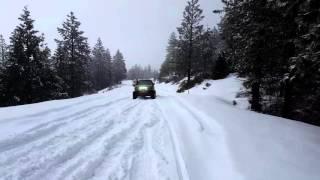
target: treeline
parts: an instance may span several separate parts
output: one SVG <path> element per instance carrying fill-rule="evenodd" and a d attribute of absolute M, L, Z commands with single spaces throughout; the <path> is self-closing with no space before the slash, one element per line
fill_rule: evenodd
<path fill-rule="evenodd" d="M 226 43 L 225 54 L 233 69 L 242 76 L 247 78 L 246 85 L 251 95 L 251 108 L 256 111 L 280 116 L 310 123 L 320 125 L 320 14 L 320 0 L 297 0 L 293 1 L 289 0 L 223 0 L 225 7 L 223 11 L 224 16 L 220 25 L 222 36 Z"/>
<path fill-rule="evenodd" d="M 31 18 L 29 9 L 25 8 L 19 19 L 21 23 L 14 29 L 10 38 L 10 45 L 6 44 L 4 38 L 0 35 L 0 106 L 6 106 L 26 104 L 55 99 L 76 97 L 102 89 L 113 85 L 119 83 L 126 78 L 126 68 L 124 58 L 119 50 L 112 59 L 108 49 L 105 49 L 100 38 L 91 52 L 87 39 L 83 34 L 85 33 L 80 30 L 80 23 L 72 12 L 67 17 L 62 26 L 58 28 L 59 38 L 55 40 L 57 44 L 57 48 L 51 57 L 51 50 L 46 46 L 44 35 L 39 35 L 39 33 L 34 27 L 34 20 Z"/>
<path fill-rule="evenodd" d="M 223 17 L 218 29 L 204 29 L 201 23 L 203 18 L 201 9 L 197 0 L 189 0 L 184 12 L 181 26 L 177 28 L 178 37 L 173 33 L 169 40 L 166 59 L 161 68 L 160 75 L 162 79 L 180 80 L 187 77 L 188 81 L 181 86 L 187 89 L 191 87 L 197 82 L 201 82 L 204 78 L 221 79 L 230 72 L 235 72 L 246 79 L 245 85 L 250 96 L 251 110 L 302 121 L 316 125 L 320 125 L 320 28 L 320 0 L 294 0 L 221 0 L 224 4 L 223 10 L 214 10 L 214 13 L 218 13 Z"/>
<path fill-rule="evenodd" d="M 127 78 L 131 80 L 142 79 L 158 79 L 159 76 L 159 72 L 157 70 L 153 69 L 152 69 L 150 65 L 143 67 L 139 65 L 135 65 L 129 69 L 127 74 Z"/>
<path fill-rule="evenodd" d="M 172 80 L 177 81 L 187 77 L 187 81 L 182 86 L 179 92 L 190 88 L 204 79 L 218 79 L 226 77 L 229 73 L 229 68 L 224 54 L 222 50 L 224 45 L 219 32 L 216 28 L 204 28 L 202 21 L 205 16 L 202 15 L 203 11 L 200 7 L 198 0 L 190 0 L 187 5 L 183 14 L 183 19 L 180 27 L 177 28 L 178 36 L 174 33 L 172 33 L 169 39 L 166 58 L 160 69 L 160 79 L 164 81 L 170 81 Z"/>

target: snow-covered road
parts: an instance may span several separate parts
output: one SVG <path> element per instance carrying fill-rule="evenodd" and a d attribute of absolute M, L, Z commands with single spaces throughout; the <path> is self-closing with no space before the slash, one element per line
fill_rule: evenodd
<path fill-rule="evenodd" d="M 1 178 L 6 179 L 99 179 L 107 178 L 112 179 L 179 179 L 177 169 L 174 149 L 167 124 L 159 115 L 159 104 L 155 101 L 139 99 L 135 101 L 127 97 L 131 94 L 128 87 L 128 93 L 119 93 L 126 96 L 113 98 L 109 95 L 101 94 L 88 97 L 80 98 L 76 102 L 42 111 L 22 117 L 18 116 L 9 120 L 4 119 L 0 122 L 7 124 L 18 129 L 21 123 L 22 128 L 20 132 L 1 139 L 0 146 L 0 170 Z M 29 128 L 23 129 L 25 123 L 32 123 Z"/>
<path fill-rule="evenodd" d="M 246 128 L 250 126 L 249 121 L 235 122 L 241 124 L 249 124 L 242 128 L 236 124 L 231 125 L 229 120 L 239 115 L 244 119 L 248 117 L 255 120 L 265 118 L 271 121 L 276 118 L 258 114 L 235 108 L 215 98 L 204 100 L 207 96 L 185 96 L 176 94 L 174 86 L 161 84 L 157 86 L 158 96 L 156 100 L 146 99 L 131 100 L 132 86 L 127 82 L 119 88 L 103 93 L 66 100 L 53 101 L 30 105 L 5 108 L 0 108 L 0 179 L 43 179 L 47 180 L 72 179 L 80 180 L 93 179 L 101 179 L 116 180 L 120 179 L 145 180 L 169 179 L 174 180 L 207 180 L 222 179 L 227 180 L 256 179 L 282 179 L 286 178 L 297 179 L 316 179 L 320 174 L 319 164 L 320 160 L 319 151 L 319 128 L 285 120 L 281 124 L 290 124 L 277 129 L 267 123 L 263 128 L 263 132 L 248 141 Z M 269 147 L 270 153 L 263 153 L 264 157 L 246 158 L 241 156 L 250 154 L 254 156 L 260 156 L 255 138 L 263 137 L 268 131 L 275 133 L 281 132 L 285 129 L 289 133 L 294 131 L 302 136 L 304 145 L 308 153 L 301 158 L 291 159 L 289 158 L 306 153 L 293 150 L 288 152 L 284 150 L 282 144 L 288 147 L 293 140 L 289 138 L 267 143 L 280 146 L 273 149 Z M 275 175 L 266 176 L 261 168 L 257 173 L 247 172 L 245 167 L 240 167 L 244 162 L 250 166 L 260 168 L 256 165 L 271 157 L 267 163 L 270 167 L 265 167 L 265 173 L 279 173 Z M 292 170 L 298 169 L 296 163 L 309 166 L 305 169 L 287 174 Z M 284 172 L 278 172 L 279 163 L 285 166 Z M 217 110 L 213 116 L 209 109 Z M 220 111 L 215 106 L 226 108 Z M 247 143 L 242 145 L 235 147 L 239 143 Z M 270 163 L 278 164 L 274 168 Z M 220 116 L 225 113 L 226 119 Z M 277 157 L 284 154 L 288 157 Z"/>
<path fill-rule="evenodd" d="M 161 107 L 168 97 L 159 96 L 157 100 L 145 99 L 131 100 L 132 87 L 125 83 L 122 87 L 109 92 L 67 100 L 48 102 L 32 105 L 1 109 L 2 114 L 7 115 L 1 118 L 0 157 L 0 179 L 148 179 L 152 180 L 161 179 L 188 179 L 184 163 L 179 150 L 174 143 L 173 135 L 164 116 Z"/>

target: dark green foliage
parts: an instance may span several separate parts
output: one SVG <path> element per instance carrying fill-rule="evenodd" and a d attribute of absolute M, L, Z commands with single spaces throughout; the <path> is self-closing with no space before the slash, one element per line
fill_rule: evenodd
<path fill-rule="evenodd" d="M 181 57 L 178 62 L 177 65 L 180 71 L 184 70 L 187 77 L 187 82 L 189 83 L 192 75 L 194 72 L 194 68 L 195 60 L 197 56 L 195 52 L 196 48 L 199 48 L 200 44 L 201 33 L 203 29 L 203 25 L 201 25 L 201 21 L 202 21 L 204 17 L 201 12 L 203 12 L 201 8 L 198 0 L 191 0 L 187 2 L 187 5 L 183 14 L 183 19 L 180 27 L 178 27 L 179 37 L 179 41 L 180 55 Z"/>
<path fill-rule="evenodd" d="M 0 35 L 0 93 L 3 93 L 4 91 L 3 81 L 5 64 L 8 58 L 8 46 L 6 44 L 4 39 L 2 35 Z M 0 94 L 0 98 L 2 96 L 4 96 Z"/>
<path fill-rule="evenodd" d="M 83 36 L 83 31 L 79 30 L 80 24 L 81 24 L 74 15 L 72 11 L 67 17 L 66 21 L 63 23 L 61 28 L 58 28 L 58 31 L 61 37 L 61 40 L 56 39 L 57 45 L 57 49 L 55 53 L 55 57 L 57 73 L 62 79 L 65 84 L 63 86 L 70 97 L 75 97 L 80 96 L 85 93 L 90 91 L 92 86 L 89 76 L 89 71 L 90 51 L 88 43 L 87 38 Z"/>
<path fill-rule="evenodd" d="M 134 65 L 133 67 L 128 70 L 127 77 L 128 75 L 127 79 L 133 80 L 142 79 L 158 79 L 159 73 L 157 70 L 152 69 L 150 65 L 149 65 L 145 67 L 144 68 L 138 65 Z"/>
<path fill-rule="evenodd" d="M 34 30 L 34 21 L 30 17 L 30 13 L 27 8 L 25 8 L 20 18 L 21 24 L 16 27 L 10 38 L 11 42 L 7 59 L 4 63 L 3 70 L 1 74 L 1 81 L 2 87 L 0 97 L 0 101 L 2 106 L 14 105 L 32 103 L 53 99 L 58 97 L 60 93 L 58 78 L 54 75 L 54 71 L 50 67 L 49 57 L 50 55 L 50 51 L 44 43 L 44 37 L 38 35 L 38 31 Z"/>
<path fill-rule="evenodd" d="M 212 78 L 214 79 L 226 77 L 229 73 L 230 68 L 224 66 L 229 66 L 229 62 L 225 59 L 217 61 L 219 56 L 224 57 L 222 50 L 224 46 L 224 42 L 221 38 L 220 32 L 216 29 L 209 29 L 211 28 L 204 29 L 201 23 L 203 18 L 201 9 L 198 0 L 192 0 L 188 2 L 183 15 L 183 20 L 180 27 L 178 28 L 179 36 L 177 40 L 174 33 L 170 36 L 168 44 L 166 58 L 161 67 L 160 72 L 160 78 L 164 81 L 177 81 L 187 77 L 187 82 L 182 85 L 183 89 L 187 89 L 193 87 L 198 82 L 203 80 Z M 190 82 L 196 80 L 196 82 Z"/>
<path fill-rule="evenodd" d="M 2 35 L 0 35 L 0 72 L 2 68 L 3 71 L 4 65 L 5 63 L 8 58 L 8 48 L 7 44 L 6 44 L 4 39 Z"/>
<path fill-rule="evenodd" d="M 283 74 L 286 70 L 286 66 L 287 60 L 284 55 L 285 47 L 288 43 L 288 41 L 280 41 L 290 34 L 285 31 L 283 17 L 280 10 L 276 8 L 274 3 L 276 2 L 263 0 L 261 1 L 223 1 L 226 5 L 225 10 L 226 13 L 221 24 L 224 39 L 225 39 L 228 45 L 226 51 L 227 57 L 232 63 L 236 71 L 240 73 L 240 75 L 248 77 L 247 78 L 246 86 L 251 90 L 251 109 L 258 111 L 262 111 L 263 96 L 273 96 L 275 98 L 279 98 L 277 92 L 273 89 L 279 88 L 280 84 L 279 82 L 283 79 Z"/>
<path fill-rule="evenodd" d="M 122 80 L 124 80 L 126 78 L 127 74 L 127 72 L 124 58 L 121 52 L 118 50 L 113 58 L 112 65 L 112 72 L 113 82 L 116 84 L 120 84 Z"/>
<path fill-rule="evenodd" d="M 103 44 L 100 38 L 99 38 L 95 46 L 92 51 L 91 73 L 93 85 L 94 90 L 100 90 L 108 87 L 112 85 L 111 58 L 111 56 L 109 50 L 104 48 Z"/>
<path fill-rule="evenodd" d="M 7 106 L 16 105 L 39 102 L 47 100 L 81 96 L 80 95 L 111 86 L 116 83 L 118 83 L 126 77 L 126 69 L 123 56 L 118 50 L 112 63 L 110 52 L 104 48 L 100 38 L 93 50 L 91 59 L 90 54 L 91 52 L 87 40 L 83 35 L 84 32 L 79 29 L 80 23 L 71 11 L 66 20 L 58 30 L 61 36 L 61 40 L 56 40 L 57 44 L 57 48 L 52 59 L 50 56 L 50 49 L 44 44 L 44 35 L 38 35 L 38 31 L 34 30 L 34 20 L 30 18 L 30 13 L 26 7 L 20 18 L 21 24 L 16 27 L 10 38 L 10 44 L 8 47 L 0 35 L 0 106 Z"/>
<path fill-rule="evenodd" d="M 312 123 L 313 124 L 320 125 L 320 108 L 319 104 L 320 100 L 320 10 L 320 2 L 316 0 L 312 0 L 308 1 L 297 1 L 295 4 L 291 3 L 297 9 L 289 9 L 292 11 L 296 10 L 295 22 L 296 22 L 298 28 L 297 32 L 298 36 L 295 39 L 295 44 L 296 52 L 295 56 L 290 59 L 290 70 L 288 74 L 287 85 L 291 87 L 290 94 L 294 100 L 289 107 L 287 111 L 289 117 Z"/>
<path fill-rule="evenodd" d="M 215 61 L 213 65 L 212 74 L 211 78 L 214 79 L 222 79 L 226 77 L 229 73 L 230 72 L 229 70 L 229 66 L 223 53 L 220 53 L 218 57 L 216 61 Z"/>
<path fill-rule="evenodd" d="M 176 71 L 178 56 L 178 41 L 174 32 L 170 36 L 167 48 L 166 50 L 167 52 L 165 60 L 162 64 L 160 70 L 160 77 L 166 77 L 172 75 L 179 72 Z"/>
<path fill-rule="evenodd" d="M 319 116 L 320 77 L 319 54 L 319 42 L 320 26 L 319 1 L 314 0 L 306 1 L 273 0 L 269 1 L 265 0 L 238 1 L 228 0 L 223 0 L 225 5 L 224 12 L 225 14 L 220 25 L 223 37 L 227 45 L 225 48 L 226 59 L 239 74 L 247 78 L 246 84 L 251 94 L 251 108 L 256 111 L 260 111 L 272 114 L 320 125 Z"/>
<path fill-rule="evenodd" d="M 199 47 L 195 49 L 195 54 L 197 54 L 197 59 L 195 62 L 195 68 L 196 74 L 197 74 L 203 78 L 208 79 L 212 77 L 214 63 L 215 63 L 217 53 L 219 44 L 219 34 L 217 30 L 215 29 L 212 30 L 208 28 L 208 29 L 203 32 L 202 33 L 199 40 Z"/>

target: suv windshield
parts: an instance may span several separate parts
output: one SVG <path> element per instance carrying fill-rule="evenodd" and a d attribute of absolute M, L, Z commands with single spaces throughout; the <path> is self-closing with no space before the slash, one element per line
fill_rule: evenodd
<path fill-rule="evenodd" d="M 140 80 L 140 82 L 139 80 L 137 84 L 140 85 L 153 85 L 153 82 L 150 80 Z"/>

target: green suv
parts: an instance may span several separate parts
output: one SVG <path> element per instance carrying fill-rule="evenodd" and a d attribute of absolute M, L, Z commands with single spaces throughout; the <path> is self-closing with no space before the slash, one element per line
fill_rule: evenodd
<path fill-rule="evenodd" d="M 140 96 L 144 97 L 149 96 L 153 99 L 157 98 L 156 97 L 156 92 L 154 86 L 154 84 L 152 80 L 137 80 L 134 84 L 133 100 Z"/>

